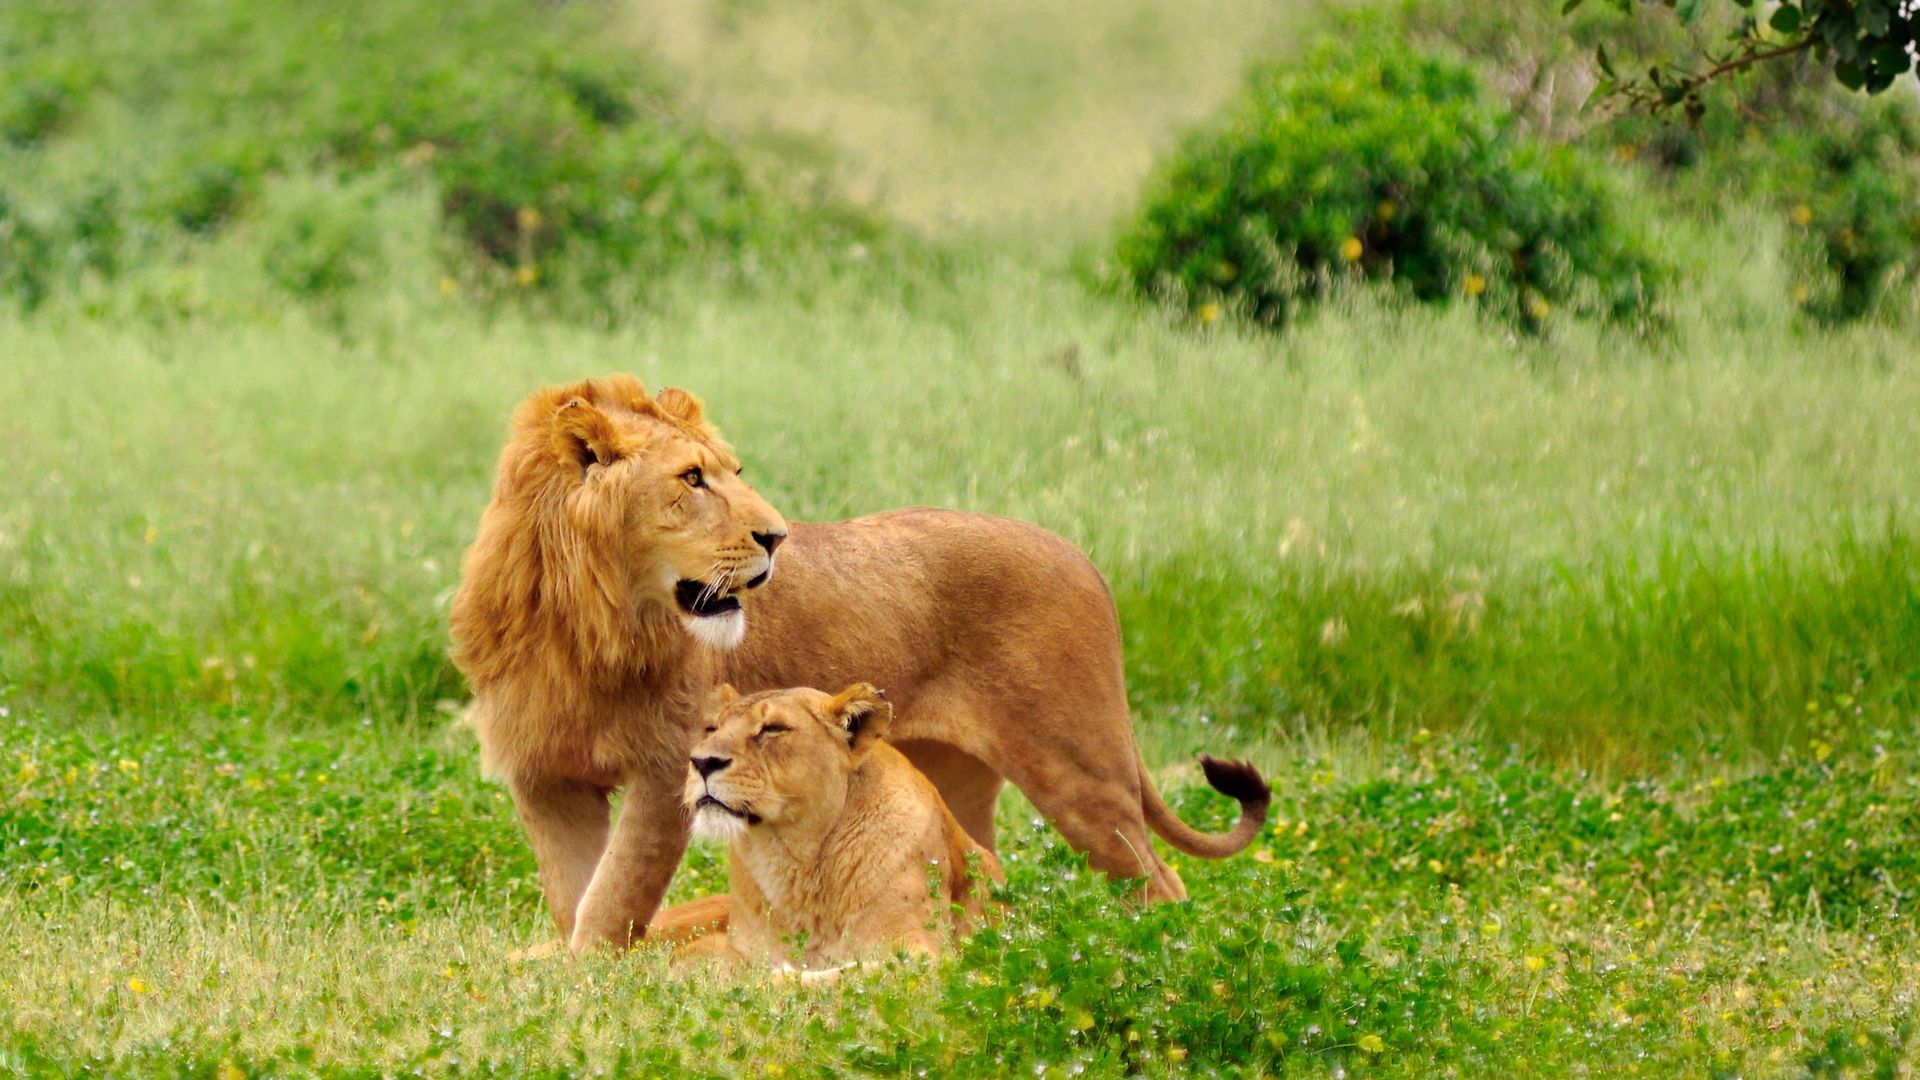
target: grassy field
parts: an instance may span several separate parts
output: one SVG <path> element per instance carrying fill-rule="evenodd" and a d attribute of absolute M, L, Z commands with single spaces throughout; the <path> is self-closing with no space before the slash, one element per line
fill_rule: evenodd
<path fill-rule="evenodd" d="M 250 218 L 174 258 L 0 319 L 0 947 L 0 1071 L 29 1075 L 688 1074 L 1783 1075 L 1912 1071 L 1920 943 L 1908 906 L 1920 882 L 1920 735 L 1920 374 L 1912 297 L 1852 326 L 1818 327 L 1778 303 L 1797 273 L 1779 214 L 1735 204 L 1712 219 L 1660 219 L 1658 243 L 1683 262 L 1663 333 L 1646 338 L 1571 321 L 1528 339 L 1464 310 L 1418 309 L 1351 292 L 1279 335 L 1189 324 L 1085 281 L 1149 160 L 1233 86 L 1241 62 L 1292 25 L 1251 5 L 1041 4 L 1030 40 L 1080 42 L 1051 65 L 1000 45 L 1002 18 L 955 16 L 938 57 L 911 63 L 909 6 L 845 1 L 756 22 L 750 5 L 633 6 L 615 38 L 658 39 L 705 111 L 756 139 L 824 134 L 837 142 L 838 181 L 914 227 L 903 251 L 809 253 L 741 281 L 683 268 L 609 319 L 560 318 L 442 269 L 436 204 L 411 173 L 363 177 L 383 255 L 331 303 L 294 304 L 259 272 L 268 226 Z M 920 502 L 1036 520 L 1083 545 L 1115 588 L 1142 742 L 1190 821 L 1226 819 L 1187 761 L 1195 749 L 1252 756 L 1276 783 L 1275 820 L 1249 856 L 1180 866 L 1196 900 L 1141 912 L 1121 900 L 1007 797 L 1008 917 L 946 964 L 888 967 L 825 989 L 685 974 L 654 955 L 512 964 L 506 955 L 545 933 L 530 857 L 503 791 L 481 780 L 446 652 L 445 611 L 512 404 L 539 383 L 619 370 L 702 394 L 763 492 L 790 518 L 832 518 Z M 697 850 L 674 887 L 682 897 L 720 887 L 719 858 Z"/>

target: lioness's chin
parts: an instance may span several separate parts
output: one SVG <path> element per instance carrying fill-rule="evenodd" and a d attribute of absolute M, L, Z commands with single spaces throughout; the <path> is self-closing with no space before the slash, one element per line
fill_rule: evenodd
<path fill-rule="evenodd" d="M 737 609 L 720 614 L 703 616 L 683 615 L 682 622 L 690 634 L 707 646 L 724 651 L 736 648 L 743 641 L 746 630 L 745 612 Z"/>
<path fill-rule="evenodd" d="M 692 836 L 697 839 L 725 844 L 743 835 L 748 825 L 740 816 L 714 806 L 703 806 L 696 809 L 692 823 Z"/>

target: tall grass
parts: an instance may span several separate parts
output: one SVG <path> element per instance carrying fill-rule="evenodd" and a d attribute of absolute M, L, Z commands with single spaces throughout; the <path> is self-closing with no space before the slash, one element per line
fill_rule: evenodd
<path fill-rule="evenodd" d="M 1096 295 L 1033 265 L 978 250 L 933 279 L 891 267 L 793 294 L 686 287 L 611 331 L 473 310 L 405 280 L 342 335 L 248 305 L 244 266 L 209 262 L 195 286 L 227 308 L 218 321 L 100 322 L 74 310 L 0 322 L 0 351 L 26 360 L 0 373 L 12 417 L 11 466 L 0 480 L 0 666 L 17 695 L 53 707 L 134 712 L 217 708 L 296 717 L 413 717 L 462 692 L 444 657 L 444 609 L 511 405 L 538 383 L 617 369 L 703 393 L 776 505 L 803 520 L 927 502 L 1033 519 L 1083 544 L 1113 581 L 1127 628 L 1136 705 L 1149 715 L 1207 712 L 1242 723 L 1457 725 L 1609 756 L 1729 741 L 1768 747 L 1798 731 L 1808 703 L 1842 691 L 1882 708 L 1910 708 L 1920 664 L 1920 574 L 1912 560 L 1920 389 L 1900 326 L 1870 325 L 1816 337 L 1724 310 L 1710 289 L 1680 298 L 1675 336 L 1645 343 L 1575 326 L 1544 343 L 1521 343 L 1462 312 L 1424 316 L 1357 295 L 1284 337 L 1197 332 Z M 1760 263 L 1727 239 L 1723 258 Z"/>

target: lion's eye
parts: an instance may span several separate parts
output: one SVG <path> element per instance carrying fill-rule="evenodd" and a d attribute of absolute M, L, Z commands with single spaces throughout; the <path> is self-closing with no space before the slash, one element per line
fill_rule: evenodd
<path fill-rule="evenodd" d="M 717 726 L 710 725 L 704 728 L 705 734 L 713 734 L 718 731 Z"/>
<path fill-rule="evenodd" d="M 766 735 L 784 733 L 791 730 L 789 726 L 781 723 L 770 723 L 761 728 L 758 735 Z"/>
<path fill-rule="evenodd" d="M 681 474 L 680 478 L 691 487 L 696 489 L 703 488 L 705 484 L 703 472 L 699 467 L 689 469 Z"/>

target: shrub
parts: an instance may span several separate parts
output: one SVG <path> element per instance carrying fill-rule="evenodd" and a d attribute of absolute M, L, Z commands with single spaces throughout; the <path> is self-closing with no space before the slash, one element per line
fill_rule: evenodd
<path fill-rule="evenodd" d="M 362 281 L 380 251 L 372 194 L 333 184 L 297 185 L 268 208 L 263 221 L 263 266 L 269 278 L 289 293 L 304 298 L 322 298 L 341 293 Z"/>
<path fill-rule="evenodd" d="M 1739 86 L 1713 86 L 1703 93 L 1696 122 L 1684 125 L 1630 112 L 1610 119 L 1590 134 L 1591 141 L 1609 143 L 1619 156 L 1641 162 L 1678 207 L 1691 213 L 1710 215 L 1731 200 L 1753 200 L 1770 205 L 1791 224 L 1793 241 L 1807 272 L 1794 286 L 1793 302 L 1822 322 L 1850 321 L 1873 311 L 1892 283 L 1920 268 L 1920 110 L 1898 94 L 1871 99 L 1837 87 L 1824 70 L 1768 65 L 1757 70 Z"/>
<path fill-rule="evenodd" d="M 1626 76 L 1695 50 L 1699 41 L 1738 35 L 1743 26 L 1739 9 L 1695 6 L 1693 25 L 1602 4 L 1587 4 L 1570 18 L 1563 16 L 1564 0 L 1524 0 L 1518 4 L 1487 5 L 1448 0 L 1395 0 L 1384 14 L 1393 36 L 1467 58 L 1529 126 L 1552 138 L 1570 140 L 1635 163 L 1664 203 L 1692 216 L 1710 218 L 1730 203 L 1760 200 L 1791 221 L 1806 277 L 1795 284 L 1793 301 L 1820 321 L 1845 321 L 1871 313 L 1892 283 L 1920 268 L 1920 111 L 1904 93 L 1869 99 L 1833 79 L 1830 63 L 1758 64 L 1734 80 L 1700 87 L 1691 122 L 1593 107 L 1589 97 L 1605 76 L 1595 62 L 1596 49 L 1604 47 L 1616 71 Z"/>
<path fill-rule="evenodd" d="M 1820 321 L 1837 322 L 1855 320 L 1873 311 L 1891 283 L 1920 269 L 1920 114 L 1902 101 L 1889 100 L 1854 104 L 1849 108 L 1776 124 L 1752 136 L 1715 142 L 1700 162 L 1694 184 L 1704 188 L 1746 187 L 1775 204 L 1789 219 L 1808 268 L 1808 279 L 1796 289 L 1795 300 Z"/>
<path fill-rule="evenodd" d="M 459 275 L 518 291 L 629 292 L 689 257 L 742 266 L 769 248 L 869 234 L 870 223 L 754 169 L 736 150 L 675 111 L 645 55 L 607 33 L 608 8 L 524 0 L 475 0 L 449 21 L 442 6 L 413 0 L 305 4 L 293 0 L 133 1 L 100 11 L 51 0 L 0 5 L 0 55 L 16 52 L 36 70 L 81 72 L 60 85 L 0 70 L 0 137 L 27 147 L 13 155 L 9 188 L 39 221 L 109 210 L 140 226 L 92 230 L 122 246 L 96 262 L 110 267 L 187 249 L 167 236 L 209 237 L 263 212 L 258 200 L 268 188 L 321 176 L 348 186 L 374 173 L 414 172 L 431 182 L 442 214 L 480 266 Z M 370 204 L 354 226 L 355 200 L 339 200 L 296 221 L 269 222 L 271 274 L 301 296 L 333 291 L 357 273 L 345 251 L 378 215 Z M 74 177 L 119 191 L 110 205 L 69 206 Z M 107 131 L 82 122 L 95 112 L 120 120 Z M 54 137 L 65 142 L 57 156 L 36 151 Z M 40 274 L 41 291 L 61 281 Z"/>
<path fill-rule="evenodd" d="M 0 291 L 14 296 L 23 307 L 30 310 L 42 302 L 46 293 L 53 259 L 52 245 L 43 227 L 25 216 L 4 191 L 0 191 Z"/>
<path fill-rule="evenodd" d="M 6 90 L 0 98 L 0 140 L 22 147 L 35 145 L 50 136 L 65 119 L 72 106 L 72 97 L 66 89 L 51 81 L 33 79 L 22 82 Z"/>
<path fill-rule="evenodd" d="M 1236 310 L 1263 324 L 1281 324 L 1343 277 L 1381 280 L 1424 302 L 1464 297 L 1537 331 L 1557 307 L 1621 318 L 1645 315 L 1659 271 L 1636 233 L 1615 209 L 1612 187 L 1588 159 L 1522 137 L 1465 67 L 1427 56 L 1324 45 L 1301 64 L 1260 68 L 1220 124 L 1192 138 L 1156 179 L 1138 220 L 1118 244 L 1121 271 L 1136 288 L 1167 297 L 1208 321 L 1222 309 Z"/>

